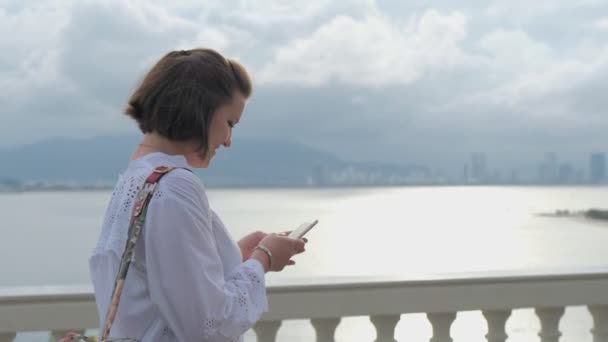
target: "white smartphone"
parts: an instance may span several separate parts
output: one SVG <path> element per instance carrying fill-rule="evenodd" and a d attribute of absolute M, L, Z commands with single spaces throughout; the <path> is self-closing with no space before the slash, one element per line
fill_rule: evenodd
<path fill-rule="evenodd" d="M 288 236 L 291 238 L 301 238 L 311 229 L 318 223 L 318 220 L 314 220 L 311 224 L 311 222 L 306 222 L 302 223 L 299 227 L 293 230 Z"/>

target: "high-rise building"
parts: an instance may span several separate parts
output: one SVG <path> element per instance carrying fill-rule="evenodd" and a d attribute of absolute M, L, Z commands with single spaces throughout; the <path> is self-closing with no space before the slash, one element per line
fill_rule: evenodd
<path fill-rule="evenodd" d="M 539 181 L 542 183 L 549 184 L 554 183 L 558 181 L 559 172 L 558 161 L 556 154 L 554 152 L 550 152 L 545 154 L 544 160 L 541 163 L 539 167 Z"/>
<path fill-rule="evenodd" d="M 486 157 L 485 153 L 473 153 L 471 160 L 471 168 L 470 173 L 472 181 L 478 183 L 487 181 L 487 164 Z"/>
<path fill-rule="evenodd" d="M 589 178 L 592 183 L 600 183 L 606 180 L 606 157 L 604 153 L 592 153 L 590 156 Z"/>
<path fill-rule="evenodd" d="M 569 163 L 561 163 L 559 167 L 558 178 L 558 182 L 561 184 L 569 184 L 574 183 L 576 182 L 575 173 L 574 167 Z"/>
<path fill-rule="evenodd" d="M 510 177 L 509 182 L 512 184 L 517 184 L 520 182 L 520 178 L 519 171 L 514 169 L 510 171 Z"/>

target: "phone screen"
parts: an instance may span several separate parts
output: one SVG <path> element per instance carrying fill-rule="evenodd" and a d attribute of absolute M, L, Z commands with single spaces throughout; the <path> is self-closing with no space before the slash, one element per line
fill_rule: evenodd
<path fill-rule="evenodd" d="M 312 223 L 308 222 L 306 222 L 302 224 L 296 229 L 292 231 L 289 235 L 289 237 L 294 238 L 301 238 L 311 229 L 318 223 L 318 220 L 314 220 Z"/>

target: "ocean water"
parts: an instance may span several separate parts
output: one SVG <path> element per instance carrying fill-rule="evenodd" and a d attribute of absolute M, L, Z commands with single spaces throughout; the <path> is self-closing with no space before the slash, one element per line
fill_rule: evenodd
<path fill-rule="evenodd" d="M 308 234 L 309 242 L 306 253 L 297 257 L 297 265 L 267 277 L 269 283 L 286 279 L 295 280 L 313 277 L 405 277 L 468 272 L 564 269 L 608 266 L 608 224 L 584 219 L 544 217 L 535 214 L 562 209 L 577 210 L 608 207 L 608 187 L 384 187 L 379 188 L 299 189 L 212 189 L 208 191 L 210 203 L 236 238 L 253 230 L 280 231 L 296 227 L 303 221 L 319 219 L 319 224 Z M 32 192 L 0 194 L 0 216 L 2 220 L 0 246 L 0 287 L 47 285 L 88 284 L 87 258 L 96 241 L 98 230 L 110 192 Z M 578 342 L 590 341 L 591 319 L 584 307 L 568 308 L 562 321 L 563 341 Z M 485 325 L 480 312 L 460 312 L 451 330 L 455 341 L 484 341 Z M 510 341 L 538 341 L 539 322 L 530 310 L 517 310 L 507 323 Z M 374 341 L 374 330 L 366 317 L 344 318 L 335 337 L 341 341 Z M 432 330 L 423 315 L 405 315 L 397 327 L 397 339 L 411 341 L 428 341 Z M 286 321 L 279 332 L 280 341 L 314 341 L 314 330 L 304 321 Z M 18 341 L 48 340 L 40 334 L 23 334 Z"/>

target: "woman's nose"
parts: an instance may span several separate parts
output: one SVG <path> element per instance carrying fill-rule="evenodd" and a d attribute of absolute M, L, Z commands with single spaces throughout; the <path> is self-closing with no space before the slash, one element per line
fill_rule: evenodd
<path fill-rule="evenodd" d="M 231 135 L 230 133 L 225 141 L 224 140 L 223 146 L 227 147 L 226 148 L 230 147 L 231 143 Z"/>

